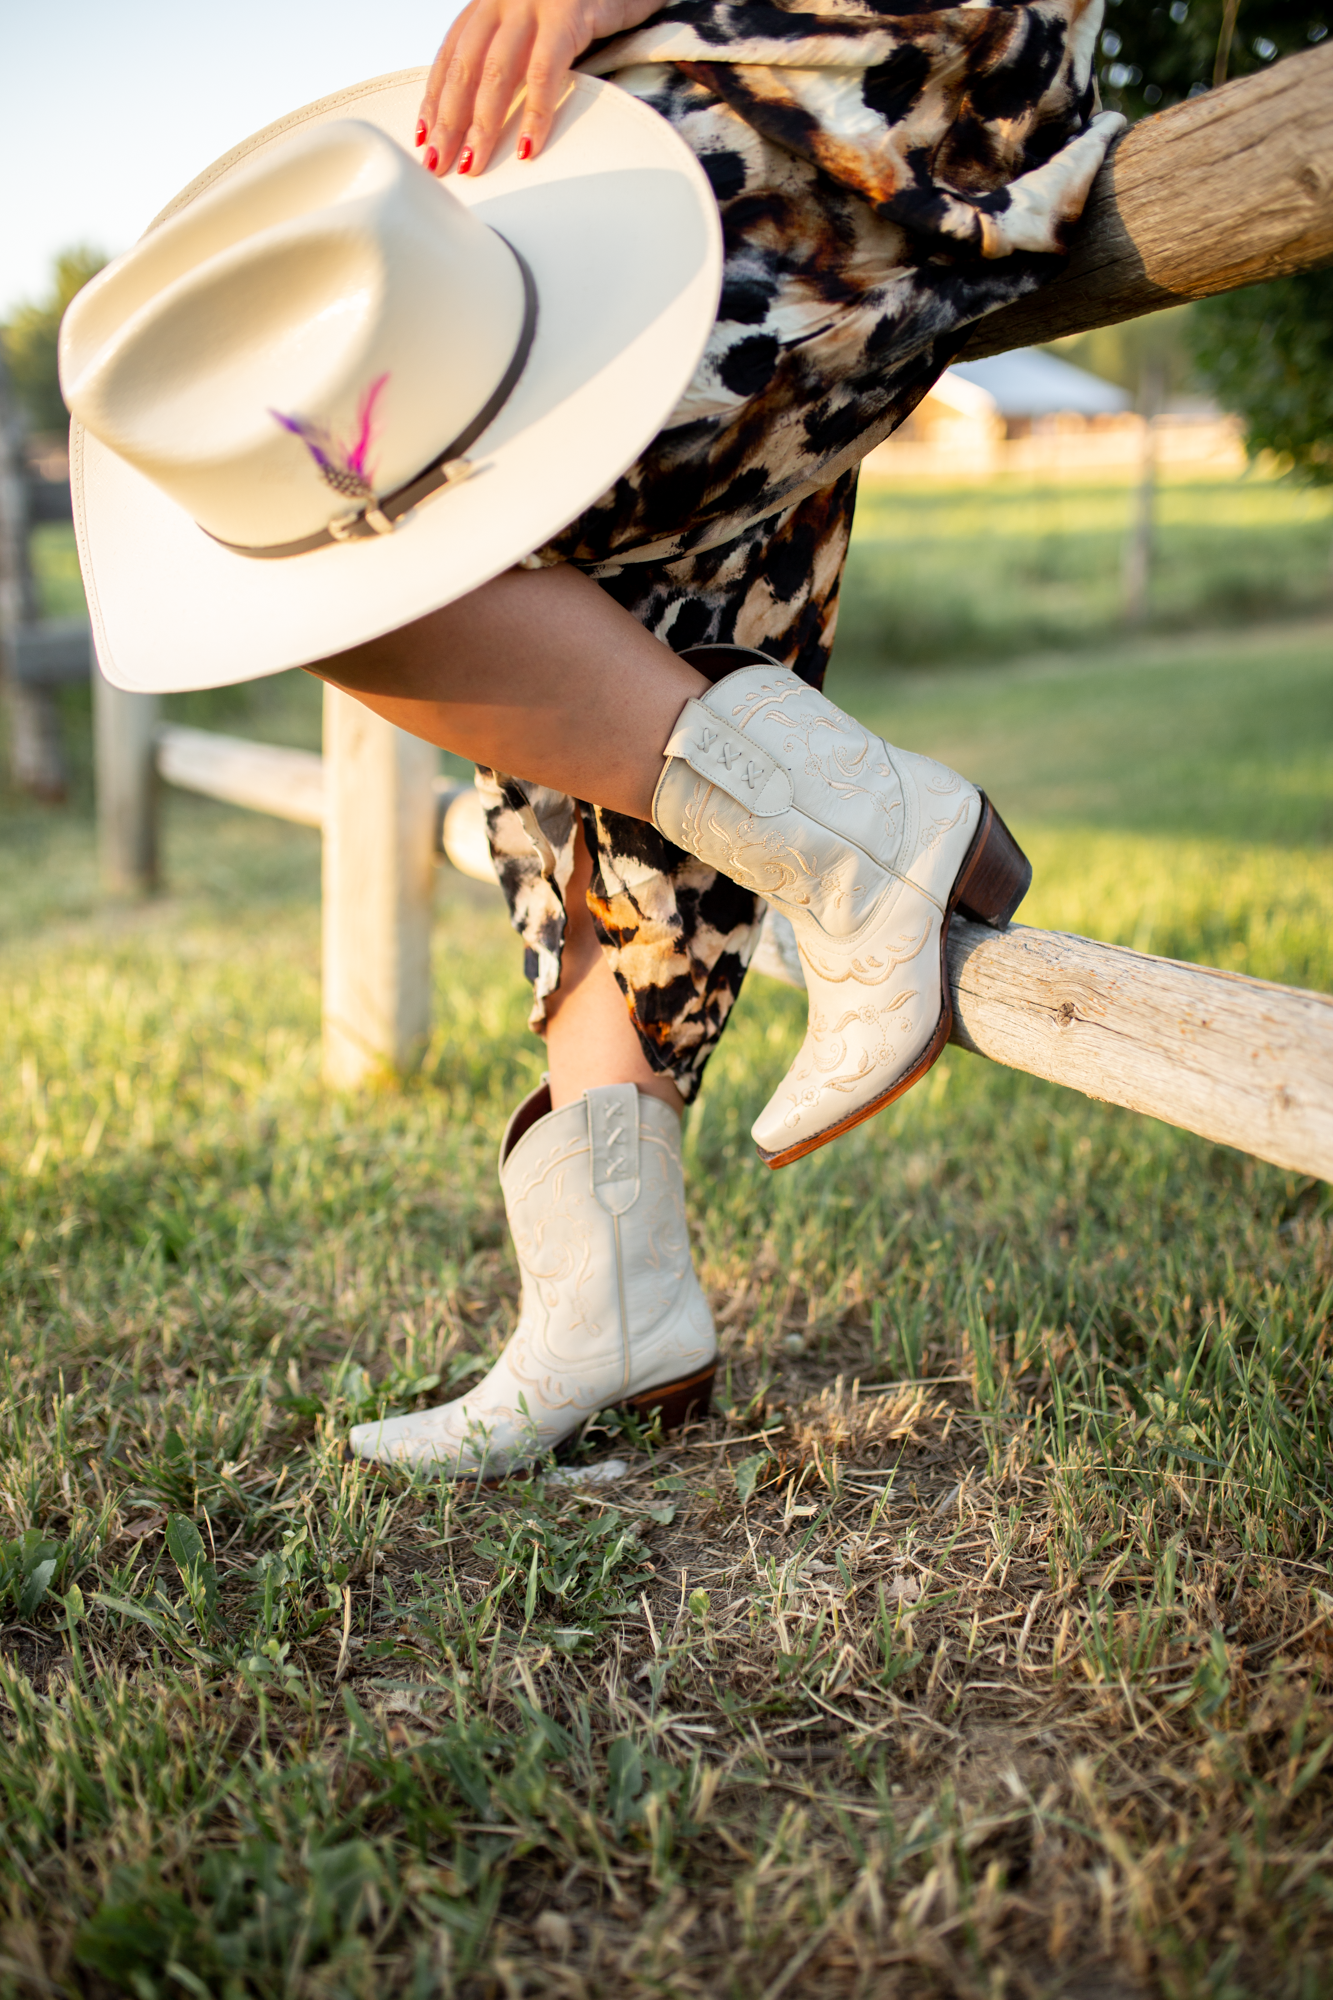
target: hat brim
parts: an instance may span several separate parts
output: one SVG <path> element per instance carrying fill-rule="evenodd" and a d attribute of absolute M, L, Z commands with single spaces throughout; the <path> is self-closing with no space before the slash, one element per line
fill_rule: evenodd
<path fill-rule="evenodd" d="M 576 75 L 548 145 L 534 162 L 518 163 L 508 128 L 485 175 L 450 178 L 449 188 L 520 251 L 533 271 L 540 300 L 537 330 L 527 367 L 509 402 L 469 452 L 474 476 L 438 491 L 389 535 L 271 561 L 235 554 L 213 540 L 151 482 L 75 423 L 71 435 L 71 478 L 78 545 L 99 662 L 110 682 L 127 691 L 186 691 L 255 679 L 332 656 L 447 605 L 521 560 L 597 500 L 634 461 L 667 419 L 694 371 L 714 320 L 721 282 L 721 229 L 715 198 L 695 157 L 666 121 L 620 88 Z M 245 141 L 185 189 L 159 221 L 295 130 L 338 117 L 360 117 L 409 147 L 427 72 L 417 69 L 363 83 L 298 111 Z"/>

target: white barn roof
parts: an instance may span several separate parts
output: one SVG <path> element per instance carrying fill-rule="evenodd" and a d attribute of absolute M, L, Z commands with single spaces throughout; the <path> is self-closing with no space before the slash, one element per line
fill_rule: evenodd
<path fill-rule="evenodd" d="M 991 407 L 1004 419 L 1033 418 L 1070 412 L 1086 416 L 1118 414 L 1131 408 L 1131 396 L 1116 385 L 1036 348 L 1023 348 L 975 362 L 957 364 L 941 379 L 940 389 L 953 377 L 990 397 Z"/>

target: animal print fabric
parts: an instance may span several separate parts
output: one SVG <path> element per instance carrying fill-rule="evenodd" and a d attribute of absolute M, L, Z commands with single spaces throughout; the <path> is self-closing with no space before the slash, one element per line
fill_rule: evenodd
<path fill-rule="evenodd" d="M 684 0 L 593 51 L 581 66 L 640 97 L 673 124 L 700 159 L 719 203 L 724 233 L 724 278 L 713 334 L 682 400 L 652 444 L 606 495 L 528 560 L 533 567 L 575 562 L 674 651 L 709 641 L 757 647 L 820 687 L 832 647 L 860 458 L 901 423 L 959 350 L 975 320 L 1037 287 L 1058 265 L 1120 117 L 1097 111 L 1093 64 L 1104 0 L 1049 0 L 918 10 L 893 0 L 828 0 L 802 7 L 734 0 Z M 594 861 L 589 910 L 649 1061 L 692 1100 L 757 943 L 764 904 L 642 823 L 498 773 L 479 771 L 493 855 L 535 992 L 531 1024 L 541 1032 L 547 998 L 558 986 L 577 823 Z"/>

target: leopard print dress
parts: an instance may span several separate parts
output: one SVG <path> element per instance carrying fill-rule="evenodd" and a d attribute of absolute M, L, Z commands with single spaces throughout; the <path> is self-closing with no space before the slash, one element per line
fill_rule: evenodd
<path fill-rule="evenodd" d="M 640 459 L 601 500 L 528 560 L 535 566 L 574 562 L 673 650 L 719 641 L 759 648 L 821 686 L 832 645 L 861 457 L 902 422 L 959 350 L 975 320 L 1037 287 L 1058 265 L 1120 117 L 1097 111 L 1093 66 L 1104 0 L 973 1 L 927 12 L 896 0 L 679 0 L 639 28 L 595 49 L 581 67 L 639 96 L 672 123 L 700 159 L 718 200 L 724 231 L 724 280 L 713 334 L 682 402 Z M 492 853 L 535 992 L 531 1024 L 541 1032 L 547 997 L 558 987 L 576 828 L 580 823 L 594 865 L 588 907 L 650 1064 L 692 1100 L 758 941 L 763 901 L 667 841 L 652 826 L 496 772 L 479 770 Z"/>

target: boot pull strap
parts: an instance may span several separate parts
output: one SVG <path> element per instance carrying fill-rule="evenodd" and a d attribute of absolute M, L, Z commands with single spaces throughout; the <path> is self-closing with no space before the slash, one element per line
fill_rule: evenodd
<path fill-rule="evenodd" d="M 678 758 L 757 817 L 772 817 L 789 810 L 795 794 L 789 774 L 776 760 L 740 731 L 730 727 L 704 703 L 692 699 L 684 706 L 665 746 L 664 756 Z"/>
<path fill-rule="evenodd" d="M 591 1149 L 591 1180 L 593 1196 L 607 1212 L 617 1217 L 628 1212 L 637 1201 L 640 1190 L 639 1135 L 639 1101 L 637 1088 L 632 1083 L 590 1088 L 586 1092 Z"/>

